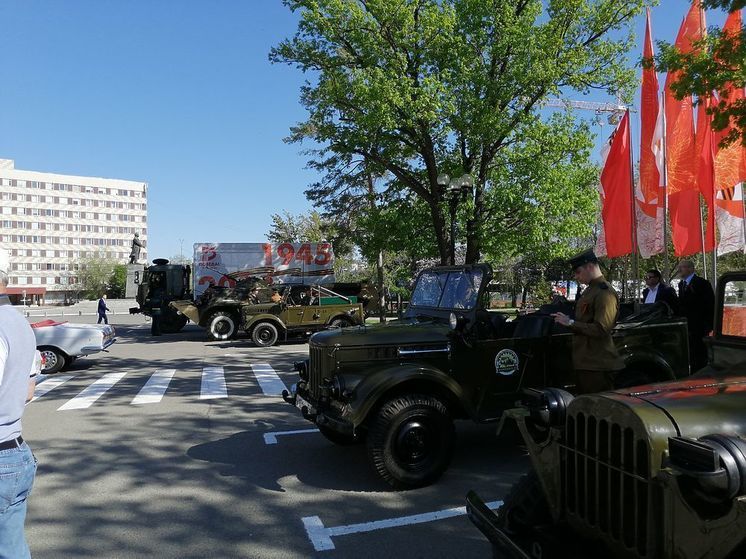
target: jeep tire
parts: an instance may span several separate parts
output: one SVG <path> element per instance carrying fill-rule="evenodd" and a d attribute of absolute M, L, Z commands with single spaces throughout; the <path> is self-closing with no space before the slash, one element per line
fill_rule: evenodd
<path fill-rule="evenodd" d="M 218 311 L 211 315 L 207 322 L 208 336 L 211 340 L 228 340 L 236 337 L 238 330 L 237 317 L 231 313 L 223 311 Z"/>
<path fill-rule="evenodd" d="M 368 455 L 375 472 L 395 489 L 399 490 L 410 489 L 430 485 L 438 479 L 448 466 L 452 458 L 455 434 L 453 422 L 444 404 L 436 398 L 426 395 L 414 394 L 395 398 L 385 402 L 374 416 L 368 432 L 367 443 Z"/>
<path fill-rule="evenodd" d="M 330 428 L 330 427 L 323 425 L 316 425 L 321 433 L 326 439 L 335 444 L 341 446 L 350 446 L 362 443 L 366 439 L 359 434 L 345 434 Z"/>
<path fill-rule="evenodd" d="M 350 319 L 343 317 L 336 317 L 329 322 L 329 327 L 333 328 L 337 327 L 342 328 L 348 327 L 353 325 L 353 323 Z"/>
<path fill-rule="evenodd" d="M 272 322 L 265 321 L 257 324 L 252 331 L 252 339 L 255 344 L 260 347 L 271 347 L 278 341 L 279 335 L 277 327 Z"/>

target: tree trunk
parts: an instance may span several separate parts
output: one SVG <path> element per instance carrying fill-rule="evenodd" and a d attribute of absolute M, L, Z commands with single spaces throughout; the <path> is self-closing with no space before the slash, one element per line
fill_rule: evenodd
<path fill-rule="evenodd" d="M 440 207 L 436 201 L 432 201 L 430 204 L 431 215 L 433 222 L 433 226 L 438 248 L 441 265 L 448 265 L 450 260 L 450 252 L 447 232 L 446 231 L 445 220 Z"/>

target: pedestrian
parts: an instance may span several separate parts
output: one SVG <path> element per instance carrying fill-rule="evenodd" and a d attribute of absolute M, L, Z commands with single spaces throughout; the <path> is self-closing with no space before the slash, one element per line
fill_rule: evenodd
<path fill-rule="evenodd" d="M 618 295 L 603 277 L 596 256 L 592 250 L 587 250 L 570 259 L 569 263 L 573 270 L 577 282 L 588 286 L 576 302 L 574 319 L 560 312 L 552 314 L 556 322 L 572 330 L 572 361 L 576 376 L 577 392 L 581 394 L 599 392 L 612 389 L 614 385 L 614 376 L 625 367 L 612 339 L 612 331 L 615 325 L 619 308 Z"/>
<path fill-rule="evenodd" d="M 30 553 L 24 533 L 27 499 L 31 491 L 36 471 L 36 461 L 28 445 L 21 436 L 21 418 L 26 404 L 33 396 L 35 377 L 41 367 L 41 359 L 36 349 L 35 336 L 28 322 L 11 304 L 7 295 L 8 275 L 8 264 L 0 250 L 0 558 L 30 559 Z"/>
<path fill-rule="evenodd" d="M 651 269 L 646 272 L 645 281 L 647 286 L 643 291 L 643 304 L 652 304 L 661 301 L 666 303 L 674 313 L 678 313 L 678 309 L 679 303 L 678 298 L 674 289 L 663 282 L 661 273 L 656 269 Z"/>
<path fill-rule="evenodd" d="M 106 306 L 106 294 L 103 294 L 98 302 L 98 319 L 97 324 L 100 324 L 102 321 L 106 324 L 108 324 L 108 320 L 106 312 L 111 310 Z"/>
<path fill-rule="evenodd" d="M 715 308 L 715 301 L 714 292 L 710 282 L 696 274 L 693 262 L 689 260 L 682 260 L 678 265 L 678 274 L 681 279 L 679 283 L 679 300 L 680 314 L 687 319 L 689 345 L 690 367 L 692 372 L 699 370 L 707 364 L 707 350 L 703 339 L 709 335 L 713 328 Z"/>

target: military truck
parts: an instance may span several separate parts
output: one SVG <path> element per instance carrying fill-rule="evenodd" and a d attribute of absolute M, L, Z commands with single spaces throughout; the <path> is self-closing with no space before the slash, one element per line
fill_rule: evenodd
<path fill-rule="evenodd" d="M 187 317 L 195 323 L 206 328 L 210 338 L 214 340 L 227 340 L 235 337 L 240 330 L 244 330 L 259 347 L 269 347 L 281 340 L 285 341 L 294 337 L 306 337 L 317 331 L 330 327 L 344 327 L 362 324 L 364 320 L 364 309 L 355 296 L 347 297 L 323 286 L 283 285 L 271 288 L 255 280 L 253 283 L 240 282 L 235 288 L 219 288 L 212 286 L 197 300 L 172 301 L 169 306 L 181 316 Z M 249 293 L 254 287 L 258 288 L 256 303 L 250 300 Z"/>
<path fill-rule="evenodd" d="M 558 387 L 527 392 L 523 406 L 508 413 L 516 420 L 531 457 L 532 469 L 511 491 L 496 514 L 490 511 L 474 491 L 467 495 L 467 510 L 470 518 L 492 543 L 494 557 L 629 557 L 675 559 L 734 559 L 746 557 L 746 272 L 724 274 L 718 285 L 714 336 L 707 339 L 709 364 L 686 380 L 640 386 L 629 389 L 575 397 Z"/>
<path fill-rule="evenodd" d="M 310 338 L 309 359 L 295 364 L 301 378 L 283 398 L 294 406 L 332 442 L 345 445 L 366 441 L 370 464 L 380 477 L 398 490 L 432 484 L 449 465 L 454 447 L 454 419 L 468 419 L 481 423 L 499 420 L 504 410 L 513 408 L 523 388 L 558 385 L 573 390 L 570 331 L 556 324 L 548 314 L 537 313 L 508 320 L 507 315 L 488 311 L 485 304 L 493 269 L 487 264 L 428 268 L 418 276 L 409 305 L 403 319 L 379 325 L 369 325 L 317 333 Z M 680 378 L 689 374 L 686 325 L 684 319 L 669 317 L 666 306 L 656 306 L 632 314 L 620 322 L 613 337 L 627 364 L 618 381 L 628 385 L 643 379 L 660 380 Z"/>
<path fill-rule="evenodd" d="M 138 285 L 136 299 L 138 306 L 129 308 L 130 315 L 140 313 L 160 321 L 160 332 L 167 333 L 179 332 L 187 322 L 187 318 L 177 313 L 169 307 L 170 302 L 176 300 L 190 299 L 192 295 L 191 284 L 191 269 L 190 265 L 172 264 L 166 259 L 154 259 L 152 265 L 144 269 L 138 279 Z"/>

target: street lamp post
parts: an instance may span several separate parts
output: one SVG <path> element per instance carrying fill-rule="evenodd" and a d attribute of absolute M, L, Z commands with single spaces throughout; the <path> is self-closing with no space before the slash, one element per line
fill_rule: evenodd
<path fill-rule="evenodd" d="M 464 200 L 468 192 L 473 186 L 473 178 L 468 173 L 458 177 L 452 178 L 447 174 L 438 175 L 437 182 L 444 190 L 449 203 L 450 215 L 450 264 L 455 266 L 455 248 L 456 226 L 456 213 L 458 202 Z"/>

